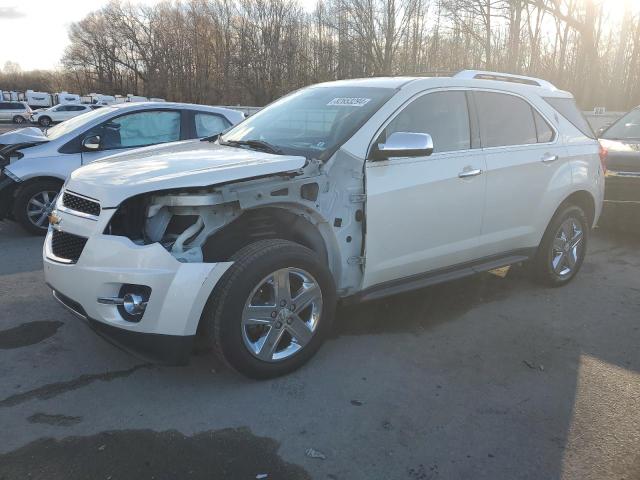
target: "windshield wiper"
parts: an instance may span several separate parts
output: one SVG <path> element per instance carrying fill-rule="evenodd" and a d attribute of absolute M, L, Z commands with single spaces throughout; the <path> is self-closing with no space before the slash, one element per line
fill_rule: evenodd
<path fill-rule="evenodd" d="M 214 142 L 220 137 L 221 133 L 216 133 L 216 134 L 204 137 L 199 140 L 202 141 Z"/>
<path fill-rule="evenodd" d="M 247 146 L 270 153 L 277 154 L 282 154 L 282 151 L 277 147 L 267 142 L 260 140 L 231 140 L 222 142 L 219 143 L 222 145 L 235 146 Z"/>

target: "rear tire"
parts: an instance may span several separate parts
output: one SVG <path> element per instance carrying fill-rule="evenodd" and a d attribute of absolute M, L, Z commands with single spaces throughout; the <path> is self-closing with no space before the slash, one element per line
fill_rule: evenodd
<path fill-rule="evenodd" d="M 38 119 L 39 126 L 40 124 L 42 127 L 46 127 L 50 126 L 52 122 L 51 118 L 46 116 L 43 116 Z"/>
<path fill-rule="evenodd" d="M 590 226 L 585 213 L 583 209 L 575 205 L 567 205 L 556 213 L 547 228 L 540 244 L 533 264 L 535 277 L 542 284 L 553 287 L 557 287 L 565 285 L 575 278 L 581 267 L 585 257 L 590 231 Z"/>
<path fill-rule="evenodd" d="M 330 332 L 336 304 L 336 294 L 333 278 L 329 270 L 312 250 L 290 241 L 276 239 L 259 241 L 246 246 L 232 256 L 233 265 L 225 272 L 208 300 L 201 319 L 203 333 L 211 344 L 215 353 L 229 366 L 248 377 L 256 379 L 272 378 L 292 372 L 308 361 L 318 350 Z"/>
<path fill-rule="evenodd" d="M 25 118 L 19 115 L 17 115 L 13 117 L 13 123 L 18 124 L 22 124 L 26 122 Z"/>
<path fill-rule="evenodd" d="M 26 231 L 32 234 L 42 236 L 46 234 L 48 229 L 48 217 L 55 203 L 55 197 L 59 192 L 63 183 L 52 180 L 36 180 L 20 189 L 15 199 L 13 212 L 15 220 L 19 222 Z"/>

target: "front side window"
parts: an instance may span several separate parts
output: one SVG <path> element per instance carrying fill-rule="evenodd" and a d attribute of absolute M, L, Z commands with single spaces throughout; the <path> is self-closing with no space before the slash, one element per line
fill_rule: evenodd
<path fill-rule="evenodd" d="M 85 126 L 89 123 L 101 117 L 111 115 L 116 109 L 112 107 L 106 107 L 103 109 L 98 110 L 82 115 L 76 116 L 57 125 L 48 129 L 45 134 L 49 139 L 53 140 L 74 130 L 79 129 Z"/>
<path fill-rule="evenodd" d="M 234 145 L 234 142 L 245 142 L 255 140 L 268 143 L 282 153 L 300 155 L 325 161 L 350 137 L 395 93 L 395 89 L 371 87 L 333 87 L 310 87 L 286 96 L 247 119 L 222 136 L 219 143 Z"/>
<path fill-rule="evenodd" d="M 529 103 L 518 97 L 506 94 L 490 92 L 475 92 L 475 96 L 481 133 L 482 145 L 487 148 L 505 146 L 534 144 L 538 142 L 538 137 L 534 120 L 533 110 Z"/>
<path fill-rule="evenodd" d="M 471 138 L 468 108 L 465 91 L 450 91 L 448 92 L 437 92 L 424 95 L 413 101 L 406 107 L 388 124 L 383 133 L 383 137 L 378 140 L 383 141 L 395 132 L 426 133 L 431 135 L 434 145 L 434 152 L 445 152 L 471 149 Z"/>
<path fill-rule="evenodd" d="M 149 111 L 128 114 L 111 120 L 91 130 L 90 135 L 99 135 L 101 139 L 101 149 L 110 149 L 138 147 L 176 141 L 180 139 L 180 112 L 174 111 Z"/>
<path fill-rule="evenodd" d="M 196 134 L 197 138 L 206 137 L 220 133 L 231 125 L 230 123 L 220 115 L 203 113 L 198 112 L 194 115 Z"/>
<path fill-rule="evenodd" d="M 608 128 L 602 136 L 602 138 L 613 140 L 640 139 L 640 109 L 636 109 L 629 112 Z"/>

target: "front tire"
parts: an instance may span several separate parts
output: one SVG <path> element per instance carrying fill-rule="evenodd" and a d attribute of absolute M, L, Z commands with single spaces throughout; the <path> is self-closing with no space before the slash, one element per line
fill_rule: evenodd
<path fill-rule="evenodd" d="M 52 180 L 36 180 L 20 189 L 14 203 L 14 217 L 22 226 L 27 231 L 32 234 L 42 236 L 46 234 L 48 229 L 48 218 L 55 205 L 55 200 L 61 188 L 61 182 L 56 182 Z"/>
<path fill-rule="evenodd" d="M 583 263 L 588 243 L 590 227 L 585 212 L 577 205 L 568 205 L 557 212 L 547 228 L 541 242 L 534 260 L 534 272 L 538 281 L 548 286 L 557 287 L 565 285 L 575 278 Z"/>
<path fill-rule="evenodd" d="M 40 124 L 42 127 L 46 127 L 50 126 L 52 122 L 51 118 L 50 118 L 46 116 L 43 116 L 38 119 L 39 126 Z"/>
<path fill-rule="evenodd" d="M 293 242 L 275 239 L 255 242 L 237 252 L 231 259 L 234 263 L 221 278 L 208 301 L 201 320 L 204 334 L 219 357 L 234 369 L 248 377 L 258 379 L 272 378 L 286 374 L 299 368 L 315 354 L 330 332 L 335 309 L 336 297 L 334 282 L 330 271 L 313 251 Z"/>

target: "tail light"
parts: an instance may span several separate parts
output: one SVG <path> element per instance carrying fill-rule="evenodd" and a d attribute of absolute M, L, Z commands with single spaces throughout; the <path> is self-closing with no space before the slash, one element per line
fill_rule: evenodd
<path fill-rule="evenodd" d="M 603 172 L 603 174 L 606 174 L 607 170 L 607 165 L 608 151 L 605 147 L 600 144 L 599 156 Z"/>

